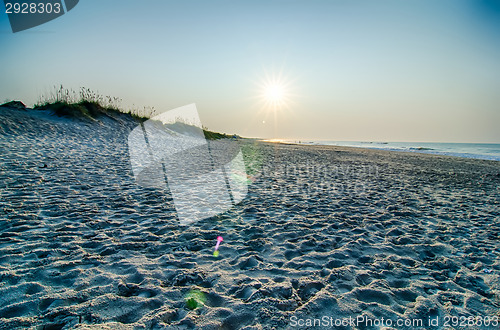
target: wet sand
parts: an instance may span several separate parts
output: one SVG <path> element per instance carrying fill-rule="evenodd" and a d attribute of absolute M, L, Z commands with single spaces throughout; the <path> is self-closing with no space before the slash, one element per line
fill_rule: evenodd
<path fill-rule="evenodd" d="M 226 213 L 185 226 L 179 225 L 171 196 L 163 189 L 138 187 L 132 173 L 127 150 L 127 135 L 138 124 L 127 117 L 103 118 L 95 122 L 54 117 L 49 111 L 28 111 L 0 108 L 0 328 L 81 329 L 95 328 L 118 329 L 257 329 L 308 328 L 307 320 L 338 320 L 363 317 L 372 320 L 422 320 L 424 328 L 443 328 L 447 316 L 500 317 L 500 162 L 420 154 L 325 146 L 286 145 L 240 140 L 251 182 L 246 199 Z M 223 236 L 219 258 L 212 255 L 218 235 Z M 361 324 L 337 327 L 345 329 L 383 328 Z M 193 309 L 185 302 L 192 296 L 198 305 Z M 428 326 L 428 319 L 439 320 L 438 327 Z M 393 329 L 418 328 L 392 325 Z M 496 327 L 470 326 L 479 329 Z"/>

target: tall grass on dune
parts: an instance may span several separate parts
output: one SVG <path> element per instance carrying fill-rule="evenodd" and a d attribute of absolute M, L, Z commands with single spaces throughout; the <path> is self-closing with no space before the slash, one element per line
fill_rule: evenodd
<path fill-rule="evenodd" d="M 82 87 L 77 91 L 66 88 L 62 85 L 58 87 L 55 85 L 52 91 L 40 96 L 38 101 L 33 108 L 41 110 L 48 109 L 53 110 L 56 115 L 65 117 L 94 119 L 100 116 L 121 113 L 129 114 L 133 117 L 140 120 L 146 120 L 152 115 L 154 115 L 154 108 L 148 108 L 144 107 L 142 112 L 135 108 L 133 109 L 125 110 L 120 107 L 121 99 L 117 97 L 105 96 L 88 88 Z"/>
<path fill-rule="evenodd" d="M 39 97 L 38 102 L 34 105 L 34 109 L 45 110 L 49 109 L 59 116 L 64 117 L 94 120 L 101 116 L 113 117 L 121 113 L 129 115 L 138 121 L 145 121 L 157 115 L 155 107 L 144 107 L 140 109 L 134 106 L 132 109 L 126 110 L 120 107 L 122 99 L 116 97 L 104 96 L 99 93 L 88 88 L 82 87 L 77 91 L 66 88 L 62 85 L 58 86 L 54 86 L 53 90 Z M 239 136 L 210 131 L 207 127 L 203 126 L 204 137 L 209 140 L 214 140 L 226 138 L 234 138 Z M 191 125 L 193 124 L 180 122 L 185 125 Z"/>
<path fill-rule="evenodd" d="M 38 105 L 57 103 L 75 104 L 86 101 L 86 102 L 98 104 L 105 108 L 109 108 L 118 109 L 122 99 L 117 97 L 105 96 L 101 95 L 100 93 L 84 87 L 80 87 L 79 91 L 74 91 L 76 90 L 66 88 L 62 85 L 58 86 L 60 87 L 54 86 L 53 90 L 39 97 Z"/>

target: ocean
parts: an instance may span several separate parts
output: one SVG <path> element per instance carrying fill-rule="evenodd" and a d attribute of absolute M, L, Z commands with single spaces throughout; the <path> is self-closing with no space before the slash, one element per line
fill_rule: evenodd
<path fill-rule="evenodd" d="M 380 149 L 386 150 L 412 152 L 436 154 L 454 156 L 466 158 L 473 158 L 500 161 L 500 144 L 492 143 L 440 143 L 418 142 L 364 142 L 342 141 L 301 141 L 302 144 L 331 145 L 353 147 Z"/>

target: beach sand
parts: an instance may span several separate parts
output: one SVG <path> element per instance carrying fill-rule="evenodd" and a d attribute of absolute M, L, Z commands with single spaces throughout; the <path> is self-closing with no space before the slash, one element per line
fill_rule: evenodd
<path fill-rule="evenodd" d="M 171 197 L 167 191 L 155 188 L 142 188 L 136 184 L 128 157 L 127 136 L 138 123 L 125 116 L 88 121 L 60 118 L 47 111 L 21 110 L 0 108 L 0 329 L 36 328 L 41 329 L 245 329 L 322 328 L 312 326 L 315 318 L 337 329 L 379 329 L 385 326 L 367 323 L 383 320 L 417 322 L 407 326 L 393 324 L 387 329 L 407 329 L 424 328 L 444 328 L 447 317 L 500 318 L 500 162 L 420 154 L 325 146 L 284 145 L 241 140 L 250 181 L 247 198 L 226 213 L 184 226 L 179 225 Z M 335 327 L 334 323 L 350 318 L 368 321 Z M 212 256 L 217 236 L 223 236 L 219 257 Z M 470 326 L 466 329 L 497 328 L 491 325 Z"/>

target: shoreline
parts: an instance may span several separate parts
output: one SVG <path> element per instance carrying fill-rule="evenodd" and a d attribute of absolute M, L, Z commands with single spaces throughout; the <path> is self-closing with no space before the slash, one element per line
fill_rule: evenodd
<path fill-rule="evenodd" d="M 403 150 L 398 150 L 373 148 L 352 146 L 343 146 L 320 144 L 306 144 L 302 143 L 282 142 L 273 142 L 262 140 L 258 140 L 259 143 L 267 144 L 272 145 L 283 145 L 315 148 L 329 150 L 327 149 L 335 150 L 369 152 L 375 152 L 395 154 L 402 154 L 410 156 L 414 155 L 426 157 L 428 156 L 432 157 L 445 158 L 449 158 L 460 161 L 461 160 L 480 161 L 493 162 L 498 164 L 499 160 L 490 159 L 456 156 L 458 155 L 453 155 L 434 153 L 422 152 Z"/>
<path fill-rule="evenodd" d="M 435 148 L 423 147 L 414 147 L 396 148 L 395 146 L 389 147 L 368 147 L 372 142 L 352 142 L 367 145 L 339 145 L 326 143 L 322 143 L 322 141 L 308 142 L 301 142 L 275 141 L 263 139 L 259 140 L 268 143 L 277 143 L 293 145 L 303 145 L 312 146 L 316 145 L 327 146 L 333 146 L 355 148 L 362 149 L 379 150 L 400 152 L 437 155 L 442 156 L 448 156 L 460 158 L 500 161 L 500 155 L 493 155 L 477 154 L 461 152 L 449 152 L 433 149 Z M 463 145 L 467 146 L 474 145 L 483 145 L 500 146 L 500 144 L 494 143 L 430 143 L 408 142 L 404 142 L 404 144 L 413 145 L 441 145 L 439 144 L 448 145 Z M 398 142 L 390 142 L 394 144 L 403 144 Z M 379 143 L 383 145 L 388 145 L 388 143 Z"/>

